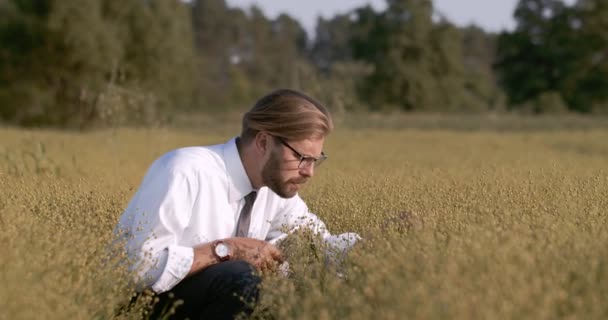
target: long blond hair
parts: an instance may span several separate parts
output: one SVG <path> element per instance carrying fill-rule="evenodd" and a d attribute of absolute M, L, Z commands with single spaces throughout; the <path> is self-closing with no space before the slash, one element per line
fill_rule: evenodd
<path fill-rule="evenodd" d="M 280 89 L 274 91 L 258 100 L 251 110 L 244 114 L 242 125 L 241 139 L 246 143 L 253 139 L 258 132 L 264 131 L 274 136 L 289 140 L 299 140 L 313 138 L 319 138 L 327 136 L 333 129 L 333 122 L 329 111 L 319 102 L 305 94 L 294 90 L 286 89 Z"/>

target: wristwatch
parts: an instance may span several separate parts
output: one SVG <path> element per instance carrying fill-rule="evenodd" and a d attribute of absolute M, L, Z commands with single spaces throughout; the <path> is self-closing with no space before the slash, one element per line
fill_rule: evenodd
<path fill-rule="evenodd" d="M 220 262 L 230 260 L 231 256 L 231 247 L 226 243 L 220 240 L 214 242 L 212 247 L 214 255 L 217 257 Z"/>

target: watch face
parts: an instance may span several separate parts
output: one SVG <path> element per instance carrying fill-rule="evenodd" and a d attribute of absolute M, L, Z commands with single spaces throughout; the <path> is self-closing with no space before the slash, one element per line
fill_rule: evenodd
<path fill-rule="evenodd" d="M 229 255 L 229 249 L 227 245 L 223 243 L 218 243 L 215 248 L 215 252 L 217 256 L 221 258 L 226 257 Z"/>

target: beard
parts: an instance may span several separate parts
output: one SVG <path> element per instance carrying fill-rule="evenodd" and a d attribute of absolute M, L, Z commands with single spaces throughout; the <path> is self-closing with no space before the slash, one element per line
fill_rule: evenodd
<path fill-rule="evenodd" d="M 307 178 L 294 178 L 284 181 L 281 175 L 282 167 L 282 160 L 277 152 L 272 152 L 272 153 L 269 159 L 262 169 L 262 179 L 264 184 L 270 189 L 282 198 L 293 198 L 297 193 L 297 188 L 295 188 L 295 184 L 302 184 L 306 182 Z"/>

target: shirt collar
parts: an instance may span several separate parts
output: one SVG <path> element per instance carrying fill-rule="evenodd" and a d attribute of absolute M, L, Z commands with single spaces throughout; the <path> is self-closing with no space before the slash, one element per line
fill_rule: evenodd
<path fill-rule="evenodd" d="M 229 201 L 232 202 L 238 201 L 243 198 L 252 191 L 255 191 L 246 172 L 237 148 L 236 141 L 236 136 L 226 143 L 224 147 L 224 160 L 226 164 L 227 175 L 229 182 Z"/>

